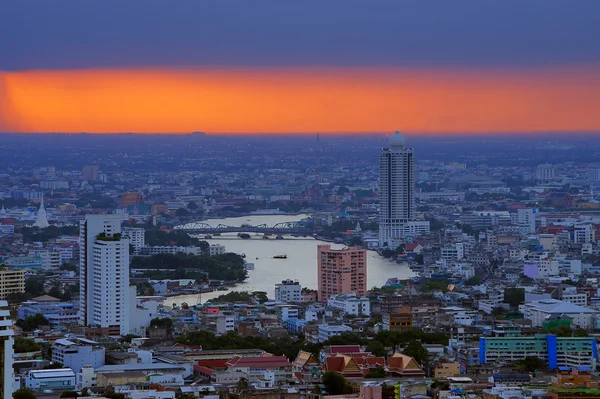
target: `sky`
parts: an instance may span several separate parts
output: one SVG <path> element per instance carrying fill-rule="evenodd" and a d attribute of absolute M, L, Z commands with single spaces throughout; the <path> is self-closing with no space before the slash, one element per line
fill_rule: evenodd
<path fill-rule="evenodd" d="M 489 133 L 493 132 L 596 131 L 600 126 L 600 67 L 600 2 L 596 0 L 545 0 L 369 1 L 343 0 L 314 1 L 214 0 L 44 1 L 23 0 L 0 3 L 0 131 L 29 132 L 181 132 L 202 131 L 218 133 L 295 132 L 364 132 L 401 130 L 425 133 L 444 132 Z"/>

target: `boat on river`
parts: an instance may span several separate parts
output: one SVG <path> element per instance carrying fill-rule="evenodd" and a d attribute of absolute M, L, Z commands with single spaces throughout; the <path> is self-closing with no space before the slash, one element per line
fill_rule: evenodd
<path fill-rule="evenodd" d="M 272 257 L 275 259 L 287 259 L 287 255 L 276 255 Z"/>

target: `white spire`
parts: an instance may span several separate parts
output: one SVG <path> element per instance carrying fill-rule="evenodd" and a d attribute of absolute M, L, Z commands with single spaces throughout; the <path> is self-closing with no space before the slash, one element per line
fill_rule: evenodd
<path fill-rule="evenodd" d="M 35 227 L 44 228 L 51 226 L 48 222 L 46 212 L 44 205 L 44 199 L 42 194 L 40 205 L 38 212 L 36 221 L 34 224 Z"/>

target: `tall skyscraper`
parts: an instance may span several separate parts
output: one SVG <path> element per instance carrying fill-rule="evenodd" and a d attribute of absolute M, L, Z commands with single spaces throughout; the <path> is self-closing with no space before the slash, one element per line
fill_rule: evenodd
<path fill-rule="evenodd" d="M 397 131 L 389 138 L 389 148 L 383 148 L 380 155 L 379 200 L 379 241 L 381 246 L 390 245 L 393 239 L 406 236 L 408 223 L 414 219 L 414 181 L 413 177 L 414 161 L 414 149 L 405 147 L 405 138 Z"/>
<path fill-rule="evenodd" d="M 12 398 L 14 383 L 13 360 L 13 346 L 14 342 L 12 326 L 12 322 L 8 308 L 8 303 L 4 300 L 0 300 L 0 382 L 3 382 L 0 386 L 0 399 L 8 399 Z"/>
<path fill-rule="evenodd" d="M 109 328 L 109 335 L 125 335 L 129 333 L 129 239 L 121 236 L 122 215 L 86 215 L 86 219 L 80 224 L 80 325 L 87 326 Z"/>
<path fill-rule="evenodd" d="M 347 248 L 339 250 L 331 249 L 331 245 L 317 245 L 318 277 L 318 300 L 321 302 L 326 302 L 330 296 L 352 292 L 356 293 L 359 297 L 365 296 L 367 285 L 367 263 L 366 250 L 355 248 Z"/>

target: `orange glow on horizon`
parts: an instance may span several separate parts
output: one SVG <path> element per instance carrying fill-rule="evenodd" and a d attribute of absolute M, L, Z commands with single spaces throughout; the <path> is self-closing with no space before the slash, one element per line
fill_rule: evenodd
<path fill-rule="evenodd" d="M 334 68 L 282 69 L 239 69 L 223 70 L 133 69 L 11 72 L 0 73 L 0 131 L 21 132 L 153 132 L 265 133 L 288 132 L 376 132 L 400 130 L 425 133 L 456 132 L 590 131 L 600 130 L 600 68 L 574 68 L 540 71 L 484 71 L 384 69 L 338 69 Z"/>

